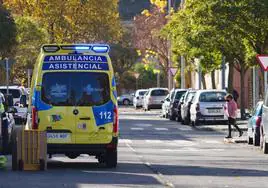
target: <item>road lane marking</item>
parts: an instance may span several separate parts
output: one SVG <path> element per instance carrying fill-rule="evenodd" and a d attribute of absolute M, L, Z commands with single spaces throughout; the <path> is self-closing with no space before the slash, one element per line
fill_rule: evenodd
<path fill-rule="evenodd" d="M 180 128 L 176 128 L 182 131 L 189 131 L 193 129 L 190 127 L 178 127 Z"/>
<path fill-rule="evenodd" d="M 162 152 L 203 152 L 216 151 L 216 152 L 220 151 L 224 151 L 224 149 L 212 149 L 214 148 L 210 149 L 194 148 L 182 148 L 180 149 L 161 149 Z"/>
<path fill-rule="evenodd" d="M 168 142 L 170 145 L 177 146 L 191 146 L 199 144 L 192 141 L 184 140 L 173 140 Z"/>
<path fill-rule="evenodd" d="M 144 124 L 141 123 L 137 124 L 132 124 L 135 126 L 145 127 L 149 127 L 153 125 L 151 124 Z"/>
<path fill-rule="evenodd" d="M 132 127 L 131 130 L 144 130 L 144 128 L 134 127 Z"/>
<path fill-rule="evenodd" d="M 127 139 L 119 139 L 119 143 L 127 143 L 131 144 L 133 142 L 131 140 Z"/>
<path fill-rule="evenodd" d="M 202 142 L 210 144 L 217 144 L 222 143 L 222 142 L 214 140 L 202 140 Z"/>
<path fill-rule="evenodd" d="M 168 128 L 155 128 L 155 130 L 160 131 L 168 131 Z"/>
<path fill-rule="evenodd" d="M 163 141 L 159 140 L 146 140 L 145 139 L 146 143 L 150 143 L 155 144 L 163 143 Z"/>

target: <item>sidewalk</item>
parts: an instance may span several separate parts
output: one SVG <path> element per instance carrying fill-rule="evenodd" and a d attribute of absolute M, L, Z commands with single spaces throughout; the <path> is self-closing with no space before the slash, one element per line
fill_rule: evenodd
<path fill-rule="evenodd" d="M 247 120 L 238 120 L 237 123 L 238 125 L 241 129 L 244 132 L 242 137 L 236 137 L 238 136 L 238 132 L 236 130 L 234 131 L 232 133 L 234 138 L 232 139 L 224 139 L 224 142 L 229 143 L 247 143 Z M 213 131 L 223 133 L 227 135 L 228 129 L 228 125 L 220 124 L 219 125 L 201 124 L 201 125 L 194 127 L 198 130 L 207 131 Z M 234 130 L 234 127 L 232 127 L 233 129 Z"/>

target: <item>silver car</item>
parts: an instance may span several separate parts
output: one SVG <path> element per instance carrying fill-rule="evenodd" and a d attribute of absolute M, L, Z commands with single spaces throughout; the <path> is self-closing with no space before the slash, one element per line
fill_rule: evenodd
<path fill-rule="evenodd" d="M 147 95 L 144 98 L 144 108 L 145 110 L 156 109 L 161 109 L 162 107 L 162 102 L 169 93 L 168 89 L 166 88 L 150 88 Z"/>
<path fill-rule="evenodd" d="M 191 105 L 190 112 L 190 118 L 192 125 L 196 125 L 198 124 L 202 121 L 227 121 L 227 117 L 224 114 L 224 110 L 223 108 L 225 103 L 225 99 L 224 98 L 226 94 L 226 91 L 222 90 L 201 90 L 197 91 Z"/>

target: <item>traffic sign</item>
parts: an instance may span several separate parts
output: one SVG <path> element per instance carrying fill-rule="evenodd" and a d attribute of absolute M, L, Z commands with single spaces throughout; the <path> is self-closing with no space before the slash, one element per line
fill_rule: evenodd
<path fill-rule="evenodd" d="M 268 55 L 257 55 L 257 59 L 259 63 L 264 71 L 268 71 Z"/>
<path fill-rule="evenodd" d="M 173 77 L 174 76 L 175 76 L 178 70 L 178 68 L 171 67 L 170 70 L 170 71 Z"/>

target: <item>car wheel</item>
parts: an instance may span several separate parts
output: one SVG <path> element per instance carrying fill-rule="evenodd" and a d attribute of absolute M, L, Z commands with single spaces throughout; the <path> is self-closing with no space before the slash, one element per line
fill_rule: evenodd
<path fill-rule="evenodd" d="M 263 147 L 263 143 L 264 139 L 263 134 L 263 130 L 261 126 L 260 129 L 260 148 L 262 151 Z"/>
<path fill-rule="evenodd" d="M 264 154 L 268 154 L 268 144 L 264 138 L 263 145 L 263 150 Z"/>
<path fill-rule="evenodd" d="M 250 145 L 254 144 L 253 143 L 253 137 L 252 139 L 249 135 L 247 138 L 247 143 Z"/>
<path fill-rule="evenodd" d="M 169 118 L 172 122 L 173 121 L 177 118 L 173 115 L 175 114 L 171 114 Z"/>
<path fill-rule="evenodd" d="M 126 106 L 130 104 L 130 101 L 128 99 L 124 99 L 123 101 L 123 105 L 127 105 Z"/>
<path fill-rule="evenodd" d="M 107 151 L 106 155 L 106 159 L 105 162 L 107 167 L 110 168 L 116 168 L 117 164 L 117 150 L 113 151 Z"/>
<path fill-rule="evenodd" d="M 17 154 L 18 156 L 17 151 L 17 144 L 16 133 L 14 130 L 12 133 L 12 169 L 13 171 L 17 171 L 18 169 L 18 167 Z"/>
<path fill-rule="evenodd" d="M 258 127 L 256 127 L 254 131 L 253 141 L 253 145 L 256 146 L 260 146 L 260 128 Z"/>
<path fill-rule="evenodd" d="M 181 122 L 181 118 L 178 114 L 176 120 L 178 121 L 176 122 Z"/>
<path fill-rule="evenodd" d="M 185 124 L 188 125 L 190 124 L 190 118 L 188 117 L 186 117 L 184 121 Z"/>

